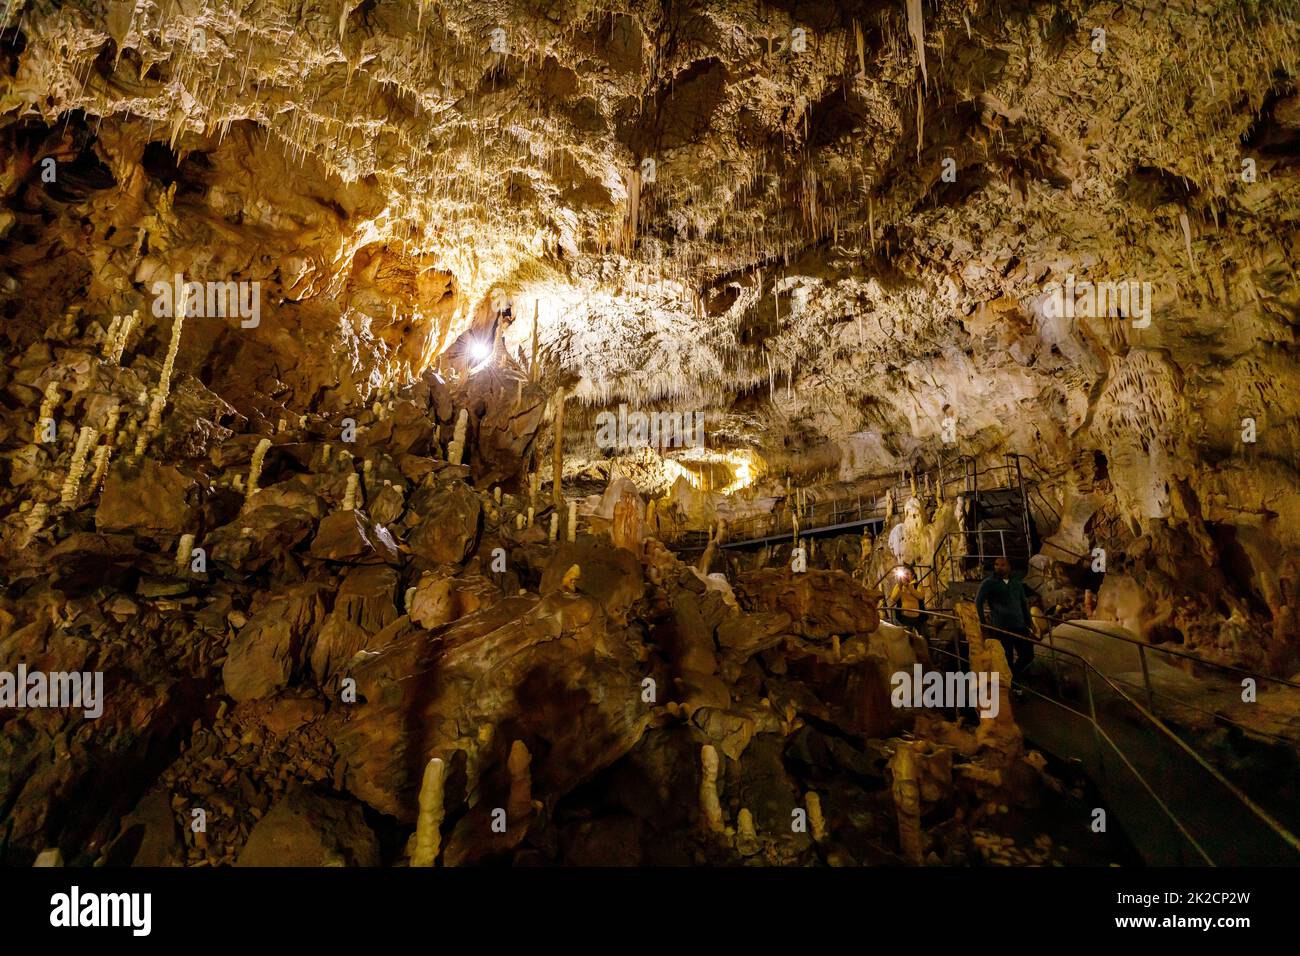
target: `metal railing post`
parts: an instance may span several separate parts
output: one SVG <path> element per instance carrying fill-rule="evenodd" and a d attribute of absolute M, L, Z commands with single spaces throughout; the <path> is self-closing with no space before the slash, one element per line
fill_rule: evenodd
<path fill-rule="evenodd" d="M 1097 748 L 1099 765 L 1098 770 L 1099 775 L 1104 779 L 1104 751 L 1097 717 L 1089 667 L 1085 666 L 1084 671 L 1086 690 L 1091 724 Z"/>
<path fill-rule="evenodd" d="M 1027 495 L 1019 455 L 1014 455 L 1015 472 L 1021 499 L 1023 528 L 1026 546 L 1026 569 L 1028 569 L 1028 560 L 1033 554 L 1033 547 L 1030 526 L 1031 520 Z"/>
<path fill-rule="evenodd" d="M 1139 653 L 1147 703 L 1148 707 L 1154 711 L 1154 707 L 1153 698 L 1146 653 L 1144 645 L 1139 645 Z"/>
<path fill-rule="evenodd" d="M 1049 623 L 1048 632 L 1048 642 L 1053 662 L 1053 667 L 1054 681 L 1058 698 L 1063 696 L 1062 685 L 1060 670 L 1060 656 L 1057 654 L 1054 642 L 1054 630 Z"/>

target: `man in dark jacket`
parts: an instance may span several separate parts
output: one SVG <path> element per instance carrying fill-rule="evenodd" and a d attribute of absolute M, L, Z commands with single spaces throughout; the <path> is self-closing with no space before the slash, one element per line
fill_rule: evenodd
<path fill-rule="evenodd" d="M 1032 662 L 1034 655 L 1031 614 L 1024 585 L 1021 579 L 1012 575 L 1009 562 L 1005 557 L 997 557 L 994 564 L 994 573 L 983 581 L 978 591 L 975 602 L 981 624 L 1000 629 L 994 633 L 1003 645 L 1013 677 L 1022 673 Z"/>

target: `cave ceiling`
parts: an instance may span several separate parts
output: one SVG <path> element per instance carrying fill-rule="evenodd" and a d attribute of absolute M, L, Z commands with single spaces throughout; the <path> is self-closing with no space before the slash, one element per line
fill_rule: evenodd
<path fill-rule="evenodd" d="M 260 326 L 188 343 L 181 357 L 230 398 L 271 396 L 288 408 L 347 406 L 432 366 L 464 369 L 467 342 L 496 335 L 522 366 L 528 364 L 535 322 L 541 363 L 589 415 L 617 403 L 707 411 L 713 443 L 759 449 L 774 463 L 829 445 L 842 473 L 943 457 L 943 420 L 954 421 L 967 451 L 1019 450 L 1066 459 L 1081 448 L 1208 461 L 1231 442 L 1243 414 L 1290 420 L 1297 306 L 1297 6 L 1293 3 L 1168 2 L 580 3 L 472 2 L 36 2 L 10 4 L 0 110 L 11 145 L 4 187 L 12 195 L 44 155 L 63 163 L 61 183 L 4 216 L 7 242 L 28 244 L 6 267 L 7 296 L 42 282 L 50 296 L 21 306 L 56 314 L 82 299 L 107 312 L 149 309 L 151 282 L 177 274 L 261 280 L 266 302 Z M 1138 328 L 1131 318 L 1063 319 L 1046 307 L 1052 286 L 1069 278 L 1150 282 L 1151 322 Z M 1297 457 L 1293 430 L 1274 456 Z"/>

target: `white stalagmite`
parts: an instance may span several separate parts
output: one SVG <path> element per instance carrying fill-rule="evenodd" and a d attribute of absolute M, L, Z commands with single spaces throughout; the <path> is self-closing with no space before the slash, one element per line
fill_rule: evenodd
<path fill-rule="evenodd" d="M 809 825 L 813 839 L 817 842 L 823 842 L 826 838 L 825 822 L 821 807 L 819 794 L 814 791 L 809 791 L 805 798 L 807 806 Z"/>
<path fill-rule="evenodd" d="M 535 519 L 535 511 L 534 507 L 530 506 L 527 511 L 527 516 L 526 527 L 532 527 Z"/>
<path fill-rule="evenodd" d="M 178 545 L 176 556 L 176 567 L 178 571 L 183 574 L 189 566 L 191 554 L 195 539 L 195 535 L 191 533 L 186 533 L 181 535 Z"/>
<path fill-rule="evenodd" d="M 59 390 L 57 384 L 51 382 L 45 388 L 33 434 L 33 442 L 39 444 L 43 439 L 43 422 L 48 419 L 52 419 L 54 408 L 59 399 Z"/>
<path fill-rule="evenodd" d="M 265 456 L 272 444 L 269 439 L 264 438 L 259 441 L 252 457 L 246 488 L 246 500 L 256 494 L 259 489 L 258 483 L 262 469 Z"/>
<path fill-rule="evenodd" d="M 716 749 L 711 745 L 706 744 L 701 747 L 701 761 L 702 773 L 699 789 L 699 802 L 702 822 L 707 829 L 716 833 L 725 833 L 725 824 L 716 786 L 719 766 L 719 759 Z"/>
<path fill-rule="evenodd" d="M 558 537 L 558 533 L 559 517 L 558 513 L 552 512 L 550 517 L 549 540 L 551 542 L 556 542 Z"/>
<path fill-rule="evenodd" d="M 414 850 L 411 857 L 411 867 L 432 867 L 438 855 L 441 839 L 440 829 L 444 814 L 444 789 L 446 766 L 442 759 L 435 757 L 426 764 L 418 800 L 418 814 Z"/>
<path fill-rule="evenodd" d="M 355 511 L 358 485 L 358 476 L 355 472 L 348 475 L 342 510 L 347 511 Z"/>
<path fill-rule="evenodd" d="M 105 425 L 102 435 L 107 443 L 111 444 L 116 436 L 118 425 L 121 415 L 121 409 L 120 402 L 114 401 L 106 418 Z"/>
<path fill-rule="evenodd" d="M 61 490 L 61 504 L 65 506 L 74 506 L 79 495 L 81 480 L 85 471 L 86 461 L 97 437 L 96 429 L 84 425 L 80 431 L 69 468 L 68 474 Z"/>
<path fill-rule="evenodd" d="M 90 484 L 91 493 L 98 489 L 107 471 L 113 449 L 111 444 L 104 444 L 95 449 L 92 462 L 93 466 Z"/>
<path fill-rule="evenodd" d="M 126 315 L 115 316 L 110 324 L 104 343 L 104 361 L 113 365 L 119 365 L 129 336 L 138 318 L 138 309 Z"/>
<path fill-rule="evenodd" d="M 576 542 L 577 522 L 577 505 L 576 501 L 568 501 L 568 518 L 566 540 L 570 543 Z"/>
<path fill-rule="evenodd" d="M 162 369 L 159 382 L 153 394 L 146 423 L 137 439 L 135 455 L 140 456 L 161 425 L 161 419 L 170 393 L 171 379 L 175 361 L 179 348 L 184 321 L 184 310 L 180 310 L 174 319 L 171 338 Z"/>
<path fill-rule="evenodd" d="M 448 462 L 454 465 L 462 464 L 468 427 L 468 409 L 461 408 L 456 421 L 453 441 L 448 445 Z"/>
<path fill-rule="evenodd" d="M 108 361 L 113 351 L 113 347 L 116 340 L 117 335 L 122 323 L 123 317 L 119 315 L 114 315 L 109 325 L 104 338 L 101 351 L 104 360 Z"/>
<path fill-rule="evenodd" d="M 91 489 L 98 489 L 105 478 L 114 448 L 114 444 L 121 414 L 120 403 L 115 401 L 112 406 L 107 416 L 105 426 L 102 433 L 104 444 L 96 449 L 94 457 L 94 467 L 90 485 Z"/>

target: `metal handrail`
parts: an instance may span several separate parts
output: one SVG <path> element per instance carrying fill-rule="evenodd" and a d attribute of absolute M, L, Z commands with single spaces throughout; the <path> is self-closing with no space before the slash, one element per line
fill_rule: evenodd
<path fill-rule="evenodd" d="M 1215 866 L 1214 861 L 1168 805 L 1159 796 L 1154 789 L 1095 718 L 1095 714 L 1086 714 L 1062 702 L 1021 684 L 1020 688 L 1051 704 L 1088 722 L 1092 727 L 1099 740 L 1105 740 L 1133 775 L 1142 785 L 1155 803 L 1208 865 Z M 961 663 L 961 657 L 945 648 L 935 647 L 933 650 L 951 657 L 955 657 L 959 667 Z M 1088 694 L 1091 703 L 1092 698 L 1090 685 Z"/>
<path fill-rule="evenodd" d="M 1205 708 L 1169 693 L 1114 677 L 1115 681 L 1134 690 L 1140 690 L 1146 693 L 1149 704 L 1153 704 L 1152 697 L 1164 698 L 1177 707 L 1194 711 L 1218 721 L 1232 725 L 1249 734 L 1269 738 L 1280 743 L 1300 750 L 1300 740 L 1249 726 L 1222 714 Z"/>
<path fill-rule="evenodd" d="M 1300 690 L 1300 682 L 1295 682 L 1287 679 L 1254 673 L 1238 667 L 1209 660 L 1187 652 L 1150 644 L 1134 638 L 1110 632 L 1078 622 L 1043 614 L 1044 619 L 1055 624 L 1064 624 L 1108 638 L 1137 646 L 1141 656 L 1148 650 L 1185 659 L 1197 665 L 1229 672 L 1258 680 L 1264 680 Z"/>
<path fill-rule="evenodd" d="M 1085 674 L 1095 674 L 1149 722 L 1175 743 L 1203 769 L 1212 776 L 1254 815 L 1294 849 L 1300 853 L 1300 839 L 1258 805 L 1175 733 L 1155 715 L 1139 704 L 1105 674 L 1083 656 L 1057 648 L 1050 643 L 1051 654 L 1076 658 L 1085 670 Z M 1175 824 L 1210 864 L 1214 864 L 1176 818 L 1165 806 L 1142 776 L 1131 764 L 1097 721 L 1094 713 L 1089 719 L 1095 729 L 1112 747 Z M 981 624 L 982 630 L 998 632 L 1024 640 L 1025 636 L 994 626 Z M 921 613 L 956 621 L 960 624 L 960 619 L 954 614 L 923 609 Z M 1020 687 L 1048 700 L 1052 700 L 1020 683 Z M 1091 683 L 1088 693 L 1091 699 Z"/>

